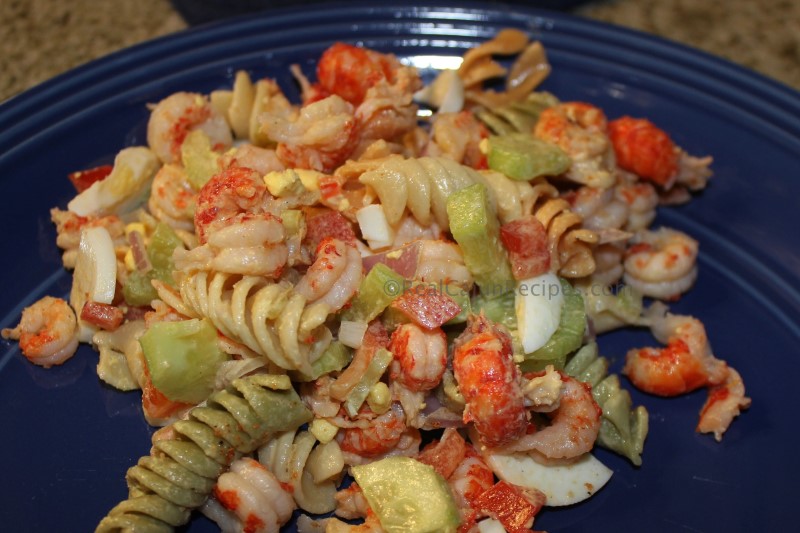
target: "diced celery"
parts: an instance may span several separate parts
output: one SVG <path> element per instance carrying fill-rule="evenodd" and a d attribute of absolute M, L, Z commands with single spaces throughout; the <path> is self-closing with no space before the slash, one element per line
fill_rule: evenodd
<path fill-rule="evenodd" d="M 311 365 L 311 374 L 307 375 L 296 371 L 291 373 L 293 378 L 297 381 L 312 381 L 327 373 L 341 370 L 349 364 L 353 357 L 353 351 L 339 341 L 333 341 L 320 356 Z"/>
<path fill-rule="evenodd" d="M 558 329 L 543 347 L 530 354 L 525 354 L 525 359 L 519 366 L 524 371 L 539 371 L 549 364 L 563 370 L 568 355 L 576 350 L 581 346 L 586 326 L 586 315 L 582 297 L 566 280 L 560 279 L 564 297 L 564 302 Z"/>
<path fill-rule="evenodd" d="M 200 190 L 211 177 L 219 171 L 219 154 L 213 151 L 211 145 L 209 137 L 202 130 L 194 130 L 187 135 L 181 147 L 181 157 L 189 183 L 196 190 Z"/>
<path fill-rule="evenodd" d="M 351 390 L 344 403 L 345 410 L 351 417 L 355 417 L 358 413 L 359 409 L 366 399 L 373 385 L 379 381 L 393 359 L 392 353 L 385 349 L 379 349 L 375 353 L 367 368 L 358 384 Z"/>
<path fill-rule="evenodd" d="M 405 288 L 403 277 L 384 264 L 377 264 L 369 272 L 361 282 L 358 293 L 350 302 L 350 307 L 342 313 L 341 320 L 368 322 L 374 319 L 388 307 L 394 299 L 401 295 Z"/>
<path fill-rule="evenodd" d="M 561 174 L 570 168 L 571 162 L 570 157 L 556 145 L 536 138 L 528 133 L 516 133 L 512 134 L 490 137 L 488 143 L 489 147 L 487 157 L 489 168 L 502 173 L 512 179 L 528 181 L 540 176 L 553 176 Z"/>
<path fill-rule="evenodd" d="M 149 305 L 153 299 L 157 299 L 157 294 L 150 281 L 155 279 L 171 285 L 175 283 L 172 274 L 174 267 L 172 256 L 176 247 L 183 246 L 182 242 L 175 232 L 167 225 L 163 223 L 159 223 L 151 236 L 147 249 L 148 255 L 153 268 L 146 272 L 135 271 L 130 274 L 123 285 L 123 295 L 128 305 L 140 306 Z"/>
<path fill-rule="evenodd" d="M 511 330 L 517 329 L 517 321 L 515 309 L 515 296 L 513 291 L 509 291 L 492 297 L 480 293 L 473 298 L 471 304 L 474 313 L 482 312 L 487 318 L 493 322 L 502 324 Z"/>
<path fill-rule="evenodd" d="M 431 467 L 408 457 L 390 457 L 363 465 L 352 467 L 353 476 L 364 494 L 370 507 L 378 517 L 381 527 L 388 533 L 455 533 L 460 522 L 459 513 L 446 480 Z"/>
<path fill-rule="evenodd" d="M 499 236 L 499 223 L 486 188 L 483 184 L 477 183 L 449 195 L 447 202 L 447 210 L 452 235 L 461 248 L 464 258 L 465 264 L 483 293 L 490 297 L 504 293 L 515 286 L 515 282 L 505 248 L 501 244 Z"/>
<path fill-rule="evenodd" d="M 201 402 L 212 392 L 214 380 L 219 365 L 229 358 L 218 346 L 216 330 L 208 319 L 193 319 L 179 322 L 159 322 L 152 324 L 142 336 L 140 341 L 151 380 L 154 386 L 170 400 L 195 404 Z"/>

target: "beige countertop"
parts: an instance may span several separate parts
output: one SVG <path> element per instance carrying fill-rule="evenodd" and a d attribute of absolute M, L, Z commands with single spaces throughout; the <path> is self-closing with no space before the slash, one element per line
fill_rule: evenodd
<path fill-rule="evenodd" d="M 69 69 L 127 46 L 186 28 L 186 23 L 167 0 L 1 0 L 0 8 L 0 101 Z M 800 2 L 788 0 L 606 0 L 591 3 L 577 10 L 578 15 L 649 32 L 705 50 L 739 63 L 800 90 Z"/>

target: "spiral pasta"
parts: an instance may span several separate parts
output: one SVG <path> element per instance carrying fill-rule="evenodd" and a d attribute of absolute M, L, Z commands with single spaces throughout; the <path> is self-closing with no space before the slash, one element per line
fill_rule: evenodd
<path fill-rule="evenodd" d="M 379 161 L 369 162 L 361 166 L 368 168 L 360 175 L 359 180 L 374 190 L 383 206 L 388 222 L 394 225 L 400 222 L 406 208 L 422 224 L 427 226 L 434 222 L 444 229 L 450 227 L 446 208 L 447 198 L 450 194 L 476 183 L 482 183 L 489 189 L 502 223 L 523 215 L 529 187 L 527 183 L 513 181 L 496 172 L 482 173 L 444 157 L 425 157 L 410 159 L 398 157 L 389 157 Z"/>
<path fill-rule="evenodd" d="M 537 180 L 532 187 L 532 195 L 535 200 L 533 214 L 546 229 L 551 261 L 551 269 L 566 278 L 578 278 L 593 274 L 596 265 L 593 254 L 592 246 L 598 242 L 598 235 L 593 231 L 582 226 L 583 219 L 577 214 L 571 211 L 569 203 L 565 199 L 558 197 L 558 190 L 545 180 Z"/>
<path fill-rule="evenodd" d="M 263 79 L 253 82 L 249 74 L 245 71 L 237 71 L 235 77 L 232 90 L 220 90 L 212 92 L 210 96 L 211 104 L 227 121 L 237 139 L 249 140 L 253 145 L 265 147 L 271 144 L 269 137 L 262 131 L 260 118 L 264 113 L 269 101 L 276 97 L 285 99 L 275 80 Z"/>
<path fill-rule="evenodd" d="M 316 359 L 330 343 L 332 334 L 324 324 L 330 309 L 326 303 L 306 304 L 306 298 L 294 292 L 294 286 L 287 281 L 273 282 L 259 276 L 237 276 L 219 272 L 200 271 L 182 278 L 179 283 L 179 295 L 164 285 L 159 285 L 159 298 L 182 314 L 193 318 L 207 317 L 221 333 L 238 341 L 283 369 L 310 372 L 310 362 Z"/>
<path fill-rule="evenodd" d="M 128 472 L 129 498 L 113 508 L 97 527 L 96 533 L 127 531 L 147 532 L 168 531 L 187 522 L 190 510 L 203 504 L 213 489 L 216 480 L 231 463 L 237 453 L 248 453 L 254 450 L 273 432 L 291 430 L 311 420 L 312 415 L 291 387 L 290 381 L 282 376 L 256 375 L 234 381 L 232 387 L 212 394 L 204 406 L 197 406 L 190 411 L 187 419 L 173 423 L 163 438 L 154 440 L 152 455 L 143 457 Z"/>
<path fill-rule="evenodd" d="M 621 388 L 617 374 L 608 375 L 609 361 L 605 358 L 599 356 L 597 344 L 593 342 L 581 348 L 565 366 L 565 373 L 592 386 L 592 395 L 602 410 L 601 425 L 597 440 L 598 444 L 628 458 L 635 465 L 640 466 L 644 442 L 648 429 L 648 412 L 644 406 L 638 406 L 632 410 L 632 401 L 629 392 Z"/>
<path fill-rule="evenodd" d="M 335 440 L 317 444 L 317 439 L 311 432 L 290 430 L 277 436 L 258 450 L 259 461 L 271 471 L 279 481 L 292 487 L 291 494 L 299 508 L 313 514 L 321 514 L 333 511 L 336 506 L 335 496 L 337 488 L 337 483 L 344 468 L 344 460 L 338 444 Z"/>
<path fill-rule="evenodd" d="M 491 130 L 495 135 L 502 135 L 514 133 L 529 133 L 533 131 L 540 114 L 544 109 L 558 104 L 559 100 L 549 92 L 531 92 L 524 100 L 494 107 L 480 107 L 475 109 L 475 116 Z"/>

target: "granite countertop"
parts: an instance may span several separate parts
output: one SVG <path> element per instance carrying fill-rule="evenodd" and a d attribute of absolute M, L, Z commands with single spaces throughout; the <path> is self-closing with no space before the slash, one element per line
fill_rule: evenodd
<path fill-rule="evenodd" d="M 125 47 L 188 27 L 187 22 L 168 0 L 115 0 L 109 3 L 90 0 L 1 0 L 0 12 L 0 102 L 61 72 Z M 753 69 L 800 90 L 800 2 L 793 0 L 603 0 L 596 0 L 573 10 L 575 14 L 653 33 L 716 54 Z"/>

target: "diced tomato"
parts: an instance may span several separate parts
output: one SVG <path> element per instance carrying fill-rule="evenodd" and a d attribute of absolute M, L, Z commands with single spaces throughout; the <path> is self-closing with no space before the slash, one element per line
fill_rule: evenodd
<path fill-rule="evenodd" d="M 444 431 L 441 441 L 435 441 L 426 446 L 420 453 L 417 460 L 432 467 L 441 475 L 446 479 L 452 474 L 465 457 L 466 449 L 467 444 L 455 428 L 449 428 Z"/>
<path fill-rule="evenodd" d="M 535 216 L 531 214 L 503 225 L 500 230 L 501 241 L 509 253 L 509 258 L 512 268 L 512 273 L 517 280 L 523 280 L 543 274 L 549 270 L 551 261 L 547 231 Z"/>
<path fill-rule="evenodd" d="M 661 185 L 667 185 L 677 172 L 678 164 L 678 151 L 668 134 L 646 119 L 639 119 L 626 116 L 610 122 L 608 126 L 609 136 L 613 146 L 617 160 L 617 164 L 622 168 Z"/>
<path fill-rule="evenodd" d="M 320 242 L 329 237 L 335 238 L 348 244 L 355 244 L 356 240 L 356 235 L 351 222 L 344 217 L 341 213 L 328 209 L 315 209 L 306 211 L 306 221 L 307 229 L 305 238 L 310 248 L 316 249 Z"/>
<path fill-rule="evenodd" d="M 522 489 L 505 481 L 500 481 L 492 487 L 481 494 L 474 503 L 474 507 L 479 511 L 487 514 L 500 521 L 507 533 L 520 533 L 529 532 L 535 516 L 541 509 L 546 501 L 546 497 L 540 491 L 528 489 Z"/>
<path fill-rule="evenodd" d="M 121 324 L 124 318 L 124 313 L 120 308 L 112 305 L 91 301 L 87 301 L 82 308 L 80 315 L 81 320 L 105 330 L 112 331 L 116 330 Z"/>
<path fill-rule="evenodd" d="M 145 381 L 142 393 L 142 402 L 143 408 L 148 418 L 153 419 L 167 419 L 181 411 L 190 408 L 190 404 L 183 403 L 170 400 L 153 385 L 148 371 L 145 369 Z"/>
<path fill-rule="evenodd" d="M 445 323 L 456 316 L 461 312 L 461 307 L 449 296 L 439 288 L 425 284 L 410 288 L 392 302 L 391 306 L 405 314 L 421 327 L 430 330 L 440 327 Z"/>
<path fill-rule="evenodd" d="M 114 166 L 110 165 L 103 165 L 94 168 L 73 172 L 68 175 L 69 180 L 70 180 L 75 188 L 79 193 L 89 188 L 93 183 L 104 180 L 111 172 Z"/>
<path fill-rule="evenodd" d="M 377 254 L 364 257 L 362 263 L 366 274 L 376 265 L 380 263 L 384 264 L 401 276 L 406 279 L 414 279 L 417 270 L 422 244 L 419 240 L 402 247 Z"/>

